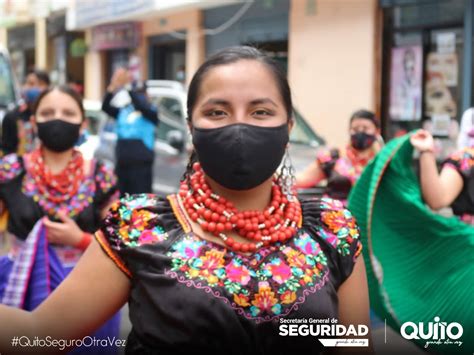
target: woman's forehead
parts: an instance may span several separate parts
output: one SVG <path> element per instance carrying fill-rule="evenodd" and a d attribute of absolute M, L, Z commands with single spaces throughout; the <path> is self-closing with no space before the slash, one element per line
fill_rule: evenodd
<path fill-rule="evenodd" d="M 257 98 L 269 97 L 275 99 L 279 99 L 280 94 L 276 80 L 271 70 L 264 64 L 255 60 L 241 60 L 231 63 L 214 67 L 207 72 L 203 78 L 199 91 L 199 95 L 198 99 L 206 101 L 211 97 L 215 98 L 244 99 L 251 101 Z"/>

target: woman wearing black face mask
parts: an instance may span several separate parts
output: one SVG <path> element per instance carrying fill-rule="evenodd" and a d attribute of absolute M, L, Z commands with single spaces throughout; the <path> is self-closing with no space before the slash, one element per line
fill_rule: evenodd
<path fill-rule="evenodd" d="M 318 152 L 316 161 L 308 167 L 306 171 L 297 176 L 297 188 L 305 188 L 315 186 L 325 179 L 327 182 L 325 195 L 337 199 L 341 200 L 345 203 L 351 188 L 359 177 L 367 164 L 377 153 L 381 147 L 381 141 L 379 123 L 375 116 L 372 112 L 365 110 L 358 110 L 352 114 L 349 128 L 350 142 L 342 155 L 338 149 L 327 150 L 323 149 Z"/>
<path fill-rule="evenodd" d="M 72 281 L 67 280 L 51 302 L 31 317 L 0 307 L 0 318 L 7 316 L 21 324 L 36 324 L 38 334 L 43 328 L 54 329 L 69 337 L 78 337 L 84 329 L 92 329 L 128 300 L 133 328 L 127 342 L 127 354 L 174 354 L 197 350 L 212 353 L 223 351 L 235 354 L 305 352 L 316 354 L 324 349 L 313 336 L 285 337 L 286 327 L 280 328 L 287 318 L 337 318 L 340 325 L 369 324 L 367 288 L 357 225 L 351 215 L 339 202 L 328 199 L 299 202 L 285 183 L 290 176 L 274 176 L 285 152 L 292 123 L 291 93 L 286 78 L 274 62 L 257 50 L 249 47 L 238 47 L 225 50 L 208 59 L 198 70 L 189 86 L 188 113 L 195 151 L 182 182 L 180 192 L 163 200 L 151 195 L 127 196 L 112 208 L 96 238 L 98 244 L 93 243 L 77 268 Z M 82 313 L 81 324 L 67 324 L 58 329 L 59 318 L 56 314 L 64 311 L 68 319 Z M 0 331 L 0 351 L 11 342 L 12 328 L 19 332 L 20 326 L 12 325 L 7 332 Z M 58 302 L 71 296 L 78 304 L 76 310 L 64 310 Z M 93 270 L 103 270 L 95 277 L 92 290 L 86 281 Z M 364 340 L 371 338 L 362 325 Z"/>
<path fill-rule="evenodd" d="M 0 258 L 0 303 L 28 310 L 32 310 L 42 303 L 72 269 L 92 240 L 92 234 L 99 226 L 99 222 L 113 200 L 118 198 L 115 177 L 110 169 L 100 162 L 84 160 L 79 151 L 73 148 L 78 139 L 84 123 L 84 113 L 80 97 L 71 89 L 64 87 L 50 88 L 39 96 L 32 117 L 40 144 L 37 149 L 20 157 L 15 154 L 8 154 L 0 160 L 0 198 L 5 204 L 9 212 L 8 223 L 8 234 L 12 246 L 8 255 Z M 115 316 L 96 336 L 104 338 L 118 335 L 119 317 Z M 91 348 L 84 348 L 85 353 Z M 114 348 L 110 353 L 117 353 Z"/>

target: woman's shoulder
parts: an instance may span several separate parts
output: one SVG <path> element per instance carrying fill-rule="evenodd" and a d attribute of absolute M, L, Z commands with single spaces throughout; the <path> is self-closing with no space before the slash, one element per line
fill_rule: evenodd
<path fill-rule="evenodd" d="M 450 155 L 443 163 L 443 166 L 451 167 L 461 172 L 465 171 L 469 171 L 474 165 L 474 147 L 466 147 L 459 150 Z"/>
<path fill-rule="evenodd" d="M 143 246 L 165 242 L 168 238 L 168 232 L 178 225 L 175 215 L 168 199 L 162 198 L 152 194 L 138 194 L 136 195 L 127 195 L 112 204 L 99 230 L 95 235 L 96 239 L 106 254 L 115 262 L 117 266 L 129 276 L 131 276 L 130 268 L 130 251 L 135 250 Z"/>
<path fill-rule="evenodd" d="M 317 237 L 335 250 L 339 255 L 346 256 L 352 254 L 356 257 L 360 252 L 360 232 L 354 216 L 344 205 L 341 201 L 329 198 L 315 198 L 302 201 L 303 221 L 303 226 L 309 228 Z M 357 245 L 355 251 L 353 245 Z"/>
<path fill-rule="evenodd" d="M 20 175 L 21 175 L 24 170 L 23 158 L 14 153 L 3 156 L 0 159 L 0 184 L 4 184 L 9 182 L 13 180 Z"/>
<path fill-rule="evenodd" d="M 302 203 L 303 217 L 303 227 L 321 247 L 324 252 L 329 258 L 329 265 L 335 278 L 336 285 L 341 285 L 351 274 L 357 259 L 362 251 L 362 244 L 360 240 L 360 231 L 355 219 L 351 212 L 345 207 L 341 201 L 327 198 L 306 200 Z"/>
<path fill-rule="evenodd" d="M 173 214 L 168 200 L 152 194 L 138 194 L 136 195 L 127 195 L 114 203 L 111 207 L 102 224 L 101 231 L 106 238 L 109 244 L 113 245 L 115 249 L 119 250 L 127 248 L 132 248 L 165 240 L 167 236 L 166 224 L 163 219 L 163 216 Z"/>

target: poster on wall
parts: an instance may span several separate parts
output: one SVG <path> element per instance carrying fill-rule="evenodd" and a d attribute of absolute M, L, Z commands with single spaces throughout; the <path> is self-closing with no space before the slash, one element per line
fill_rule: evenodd
<path fill-rule="evenodd" d="M 425 115 L 431 117 L 438 115 L 448 115 L 451 117 L 455 117 L 457 113 L 457 106 L 454 94 L 458 84 L 458 62 L 456 53 L 442 53 L 432 52 L 427 55 L 425 94 Z"/>
<path fill-rule="evenodd" d="M 454 53 L 456 48 L 456 34 L 453 32 L 445 32 L 437 34 L 436 38 L 437 48 L 438 53 Z"/>
<path fill-rule="evenodd" d="M 421 119 L 422 77 L 422 46 L 406 46 L 402 47 L 392 48 L 391 80 L 390 95 L 390 102 L 389 111 L 391 119 L 397 121 L 416 121 Z"/>

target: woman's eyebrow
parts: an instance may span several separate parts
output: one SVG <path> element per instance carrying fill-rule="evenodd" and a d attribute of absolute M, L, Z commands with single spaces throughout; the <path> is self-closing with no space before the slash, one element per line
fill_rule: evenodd
<path fill-rule="evenodd" d="M 230 105 L 229 101 L 222 99 L 218 99 L 212 98 L 208 100 L 203 104 L 206 105 L 210 105 L 214 104 L 215 105 L 230 106 Z"/>
<path fill-rule="evenodd" d="M 252 100 L 250 103 L 253 105 L 265 104 L 268 103 L 276 107 L 278 106 L 274 101 L 269 98 L 257 98 L 259 99 Z"/>

